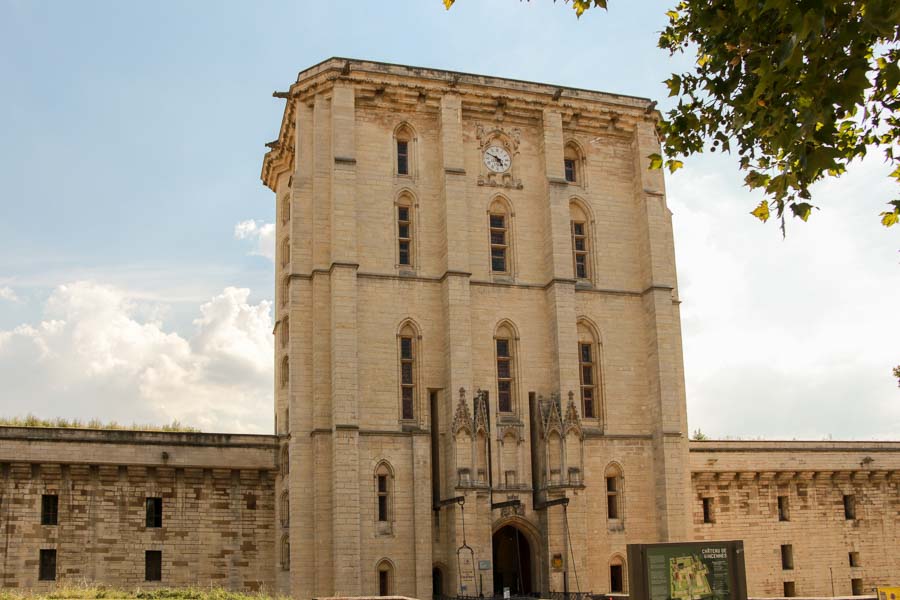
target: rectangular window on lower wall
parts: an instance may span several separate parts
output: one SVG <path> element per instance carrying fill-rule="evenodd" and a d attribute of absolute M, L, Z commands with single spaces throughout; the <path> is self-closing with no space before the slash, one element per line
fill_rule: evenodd
<path fill-rule="evenodd" d="M 162 552 L 155 550 L 147 550 L 145 553 L 145 581 L 162 581 Z"/>
<path fill-rule="evenodd" d="M 57 551 L 54 549 L 41 549 L 39 552 L 39 580 L 44 581 L 52 581 L 56 580 Z"/>
<path fill-rule="evenodd" d="M 793 554 L 792 549 L 792 545 L 787 544 L 785 545 L 781 545 L 781 561 L 783 570 L 792 570 L 794 567 Z"/>
<path fill-rule="evenodd" d="M 610 565 L 610 593 L 624 593 L 624 588 L 623 567 L 619 564 Z"/>
<path fill-rule="evenodd" d="M 151 528 L 158 528 L 162 527 L 162 497 L 146 497 L 146 527 Z"/>
<path fill-rule="evenodd" d="M 864 594 L 863 585 L 863 580 L 860 578 L 852 578 L 851 581 L 851 591 L 853 596 L 859 596 Z"/>
<path fill-rule="evenodd" d="M 54 526 L 58 524 L 58 495 L 52 494 L 42 494 L 41 511 L 41 524 L 47 526 Z"/>
<path fill-rule="evenodd" d="M 792 581 L 784 581 L 783 584 L 783 593 L 784 597 L 795 597 L 796 595 L 795 583 Z"/>

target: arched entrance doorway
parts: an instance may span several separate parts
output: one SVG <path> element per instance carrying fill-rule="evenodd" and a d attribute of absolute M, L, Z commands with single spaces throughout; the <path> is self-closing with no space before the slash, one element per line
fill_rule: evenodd
<path fill-rule="evenodd" d="M 531 549 L 528 539 L 516 526 L 506 525 L 496 531 L 493 536 L 493 571 L 494 591 L 495 595 L 502 595 L 504 588 L 509 588 L 512 595 L 527 595 L 532 593 Z"/>

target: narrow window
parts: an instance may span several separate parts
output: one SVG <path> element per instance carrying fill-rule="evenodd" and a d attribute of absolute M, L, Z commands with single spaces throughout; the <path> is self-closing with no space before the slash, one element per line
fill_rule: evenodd
<path fill-rule="evenodd" d="M 285 356 L 282 360 L 281 383 L 282 387 L 287 387 L 289 383 L 290 377 L 290 372 L 289 357 Z"/>
<path fill-rule="evenodd" d="M 787 496 L 777 496 L 778 518 L 779 521 L 789 521 L 789 504 Z"/>
<path fill-rule="evenodd" d="M 52 494 L 42 494 L 41 513 L 41 524 L 44 525 L 53 526 L 58 524 L 58 495 Z"/>
<path fill-rule="evenodd" d="M 162 581 L 162 552 L 157 550 L 147 550 L 145 553 L 145 581 Z"/>
<path fill-rule="evenodd" d="M 575 276 L 579 279 L 589 279 L 588 260 L 588 250 L 586 228 L 586 222 L 571 222 L 574 268 Z"/>
<path fill-rule="evenodd" d="M 783 593 L 784 597 L 795 597 L 796 593 L 795 587 L 795 583 L 792 581 L 785 581 L 783 584 Z"/>
<path fill-rule="evenodd" d="M 397 175 L 409 175 L 409 142 L 405 140 L 397 140 Z"/>
<path fill-rule="evenodd" d="M 491 270 L 494 272 L 507 272 L 508 231 L 506 215 L 502 214 L 490 214 L 489 220 L 490 224 L 491 256 Z"/>
<path fill-rule="evenodd" d="M 860 565 L 859 553 L 850 551 L 849 554 L 849 567 L 859 567 Z"/>
<path fill-rule="evenodd" d="M 162 527 L 162 497 L 146 497 L 146 527 L 151 528 L 157 528 Z"/>
<path fill-rule="evenodd" d="M 288 527 L 290 523 L 290 506 L 289 495 L 288 491 L 284 491 L 281 496 L 281 502 L 280 511 L 281 523 L 283 527 Z"/>
<path fill-rule="evenodd" d="M 792 545 L 787 544 L 785 545 L 781 545 L 781 562 L 783 570 L 792 570 L 794 567 Z"/>
<path fill-rule="evenodd" d="M 282 242 L 281 247 L 281 263 L 282 267 L 287 266 L 290 261 L 290 238 L 286 237 Z"/>
<path fill-rule="evenodd" d="M 411 253 L 412 247 L 412 228 L 410 216 L 410 206 L 398 206 L 398 233 L 399 255 L 399 265 L 412 265 Z"/>
<path fill-rule="evenodd" d="M 573 183 L 577 181 L 576 174 L 576 163 L 575 159 L 571 158 L 564 159 L 565 175 L 565 181 Z"/>
<path fill-rule="evenodd" d="M 388 513 L 389 494 L 388 487 L 388 476 L 380 473 L 377 477 L 377 501 L 378 521 L 385 522 L 389 520 Z"/>
<path fill-rule="evenodd" d="M 410 420 L 414 418 L 414 399 L 415 395 L 414 372 L 415 363 L 414 354 L 414 341 L 412 336 L 400 336 L 401 387 L 401 418 L 405 420 Z"/>
<path fill-rule="evenodd" d="M 624 593 L 624 587 L 623 568 L 621 564 L 612 564 L 610 567 L 610 593 Z"/>
<path fill-rule="evenodd" d="M 708 497 L 702 498 L 703 519 L 703 523 L 713 523 L 712 498 Z"/>
<path fill-rule="evenodd" d="M 288 194 L 282 198 L 282 223 L 287 224 L 291 217 L 291 204 L 290 195 Z"/>
<path fill-rule="evenodd" d="M 852 520 L 856 518 L 855 495 L 843 495 L 843 501 L 844 515 L 846 520 Z"/>
<path fill-rule="evenodd" d="M 281 543 L 281 568 L 286 571 L 290 569 L 290 544 L 288 535 L 283 535 Z"/>
<path fill-rule="evenodd" d="M 584 418 L 596 418 L 595 403 L 595 377 L 594 360 L 591 343 L 579 343 L 581 396 L 583 413 Z"/>
<path fill-rule="evenodd" d="M 41 549 L 39 552 L 39 580 L 44 581 L 54 581 L 56 578 L 56 565 L 57 551 L 54 549 Z"/>
<path fill-rule="evenodd" d="M 496 343 L 497 377 L 498 387 L 498 410 L 501 412 L 512 412 L 513 382 L 513 370 L 510 338 L 497 338 Z"/>
<path fill-rule="evenodd" d="M 618 478 L 617 476 L 606 476 L 607 500 L 608 519 L 619 519 L 619 506 L 618 497 L 619 493 Z"/>
<path fill-rule="evenodd" d="M 283 318 L 281 325 L 281 345 L 283 348 L 288 346 L 290 339 L 290 325 L 288 316 Z"/>
<path fill-rule="evenodd" d="M 863 589 L 863 580 L 860 578 L 852 578 L 851 581 L 851 587 L 852 595 L 856 596 L 860 596 L 864 594 Z"/>
<path fill-rule="evenodd" d="M 286 275 L 283 279 L 282 288 L 282 295 L 281 302 L 282 308 L 286 308 L 288 306 L 290 298 L 290 277 Z"/>

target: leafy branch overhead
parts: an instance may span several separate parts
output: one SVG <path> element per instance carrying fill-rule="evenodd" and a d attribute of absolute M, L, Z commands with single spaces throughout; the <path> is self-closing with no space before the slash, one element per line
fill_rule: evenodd
<path fill-rule="evenodd" d="M 667 14 L 669 21 L 659 38 L 659 47 L 673 53 L 696 52 L 696 65 L 690 72 L 672 75 L 665 83 L 677 103 L 659 124 L 666 158 L 651 156 L 654 168 L 667 166 L 672 172 L 681 166 L 680 158 L 707 151 L 736 152 L 748 188 L 764 190 L 766 199 L 751 213 L 765 223 L 774 212 L 784 230 L 785 214 L 807 221 L 815 207 L 809 188 L 822 178 L 844 174 L 849 163 L 874 149 L 881 151 L 892 168 L 890 176 L 900 185 L 900 3 L 896 0 L 683 0 Z M 879 216 L 887 228 L 900 221 L 900 198 L 894 198 Z M 568 0 L 577 16 L 594 7 L 606 8 L 606 0 Z M 455 0 L 443 0 L 448 10 Z"/>

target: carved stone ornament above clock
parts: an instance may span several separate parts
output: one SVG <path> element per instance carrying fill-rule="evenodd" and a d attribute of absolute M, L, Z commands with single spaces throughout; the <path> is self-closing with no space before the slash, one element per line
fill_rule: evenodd
<path fill-rule="evenodd" d="M 478 185 L 516 189 L 522 189 L 523 185 L 518 175 L 517 155 L 521 132 L 518 128 L 506 129 L 499 126 L 486 126 L 477 122 L 476 127 L 476 137 L 479 143 L 480 161 L 480 172 L 478 178 Z"/>

